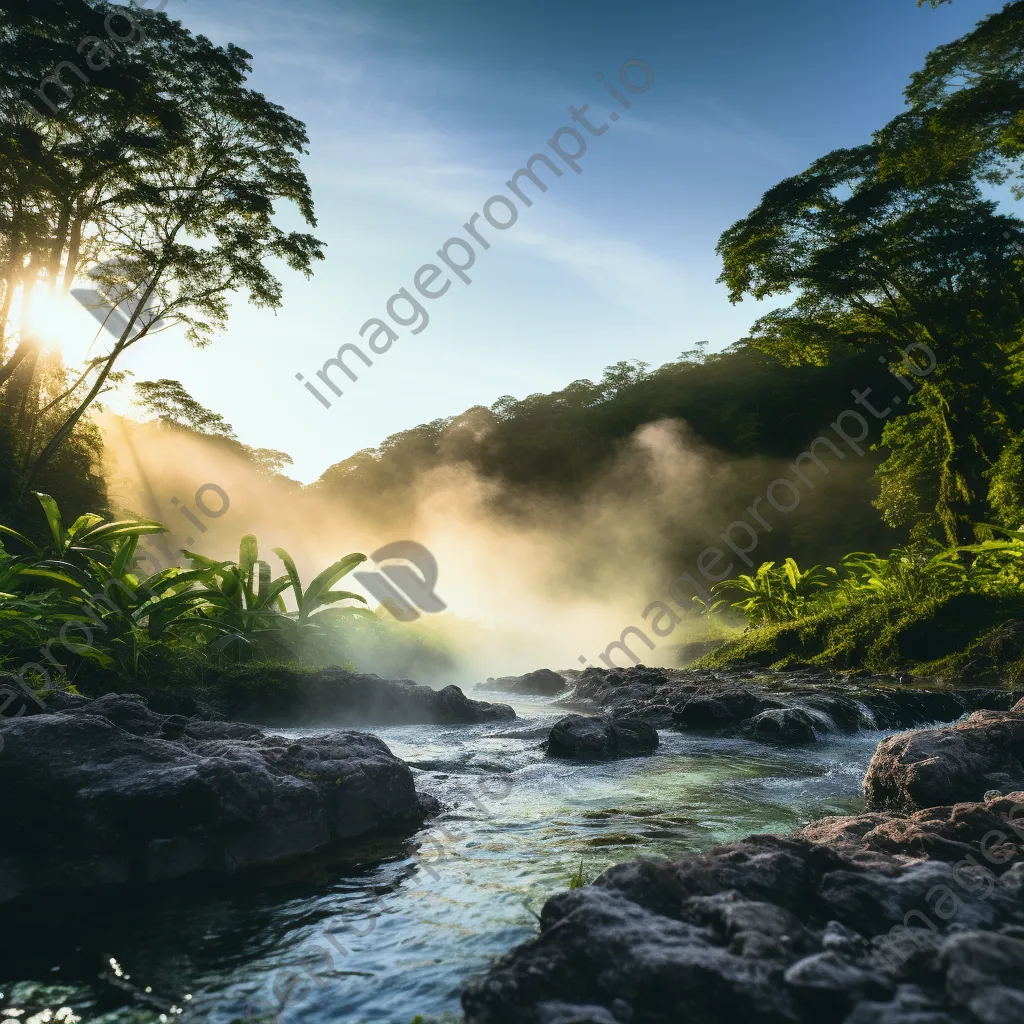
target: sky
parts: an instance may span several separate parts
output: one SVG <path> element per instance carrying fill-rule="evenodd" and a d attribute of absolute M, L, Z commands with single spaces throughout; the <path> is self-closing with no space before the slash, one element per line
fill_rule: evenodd
<path fill-rule="evenodd" d="M 932 47 L 957 37 L 1000 5 L 994 0 L 960 0 L 933 11 L 910 0 L 734 0 L 726 5 L 682 0 L 625 4 L 596 0 L 520 0 L 507 6 L 473 0 L 303 0 L 168 0 L 167 13 L 219 43 L 234 42 L 253 54 L 252 85 L 308 125 L 311 152 L 305 160 L 327 255 L 310 280 L 284 270 L 285 304 L 275 312 L 234 302 L 229 328 L 201 351 L 170 331 L 141 343 L 123 362 L 137 380 L 178 379 L 199 401 L 223 414 L 246 444 L 288 451 L 297 480 L 313 481 L 329 466 L 404 429 L 507 396 L 553 391 L 624 358 L 660 365 L 706 339 L 714 351 L 734 342 L 768 309 L 750 301 L 732 307 L 721 284 L 715 245 L 721 232 L 752 209 L 766 189 L 836 147 L 860 144 L 902 108 L 902 88 Z M 370 318 L 385 317 L 388 300 L 402 287 L 415 294 L 414 276 L 464 225 L 534 153 L 553 153 L 547 143 L 584 103 L 600 135 L 589 136 L 578 174 L 554 155 L 562 177 L 543 172 L 551 185 L 530 207 L 518 202 L 516 222 L 505 231 L 477 222 L 491 248 L 478 246 L 468 285 L 453 273 L 445 295 L 422 303 L 431 319 L 419 334 L 402 327 L 394 344 L 366 366 L 349 358 L 360 379 L 337 378 L 344 393 L 325 408 L 295 377 L 310 379 Z M 618 81 L 626 61 L 644 62 L 654 75 L 647 91 L 629 94 Z M 632 103 L 627 111 L 596 78 L 599 73 Z M 116 411 L 131 411 L 126 389 L 107 398 Z M 636 63 L 629 73 L 638 88 L 647 78 Z M 281 223 L 299 227 L 297 216 L 282 209 Z M 563 132 L 562 148 L 571 153 L 576 141 Z M 509 216 L 500 203 L 490 207 L 495 218 Z"/>

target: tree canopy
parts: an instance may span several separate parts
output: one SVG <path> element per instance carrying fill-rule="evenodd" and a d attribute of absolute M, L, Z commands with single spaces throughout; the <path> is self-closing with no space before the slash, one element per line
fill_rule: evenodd
<path fill-rule="evenodd" d="M 312 197 L 300 163 L 308 142 L 304 125 L 246 84 L 252 57 L 236 45 L 217 46 L 161 13 L 135 5 L 120 8 L 105 1 L 47 0 L 27 10 L 0 11 L 0 93 L 5 97 L 0 125 L 0 224 L 3 228 L 0 380 L 8 410 L 16 409 L 25 450 L 19 454 L 22 493 L 73 434 L 89 407 L 117 379 L 115 365 L 125 351 L 156 333 L 177 326 L 195 344 L 204 346 L 227 321 L 230 296 L 242 292 L 256 307 L 279 307 L 283 289 L 272 268 L 275 263 L 308 275 L 324 248 L 312 234 L 278 227 L 277 213 L 289 203 L 308 226 L 315 226 Z M 105 294 L 116 294 L 130 312 L 76 381 L 56 384 L 56 394 L 39 396 L 42 342 L 32 316 L 39 295 L 66 293 L 88 266 Z"/>

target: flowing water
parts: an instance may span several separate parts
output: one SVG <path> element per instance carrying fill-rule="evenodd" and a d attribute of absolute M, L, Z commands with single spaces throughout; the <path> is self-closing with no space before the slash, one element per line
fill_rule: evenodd
<path fill-rule="evenodd" d="M 755 832 L 787 832 L 821 815 L 855 812 L 863 807 L 859 784 L 881 733 L 863 733 L 799 748 L 774 748 L 737 739 L 702 738 L 666 731 L 655 756 L 589 764 L 549 761 L 541 750 L 547 727 L 565 711 L 543 702 L 498 697 L 516 706 L 519 721 L 472 726 L 409 726 L 374 729 L 418 773 L 418 785 L 452 807 L 410 839 L 381 842 L 345 865 L 324 865 L 315 874 L 254 884 L 182 885 L 142 897 L 99 896 L 87 902 L 10 918 L 0 926 L 0 1016 L 25 1024 L 81 1020 L 90 1024 L 152 1024 L 177 1018 L 208 1022 L 279 1021 L 283 1024 L 408 1024 L 421 1015 L 425 1024 L 460 1020 L 458 995 L 465 978 L 484 969 L 492 958 L 536 934 L 537 916 L 546 898 L 567 888 L 574 874 L 593 877 L 610 864 L 641 855 L 674 857 Z M 296 736 L 317 730 L 282 730 Z"/>

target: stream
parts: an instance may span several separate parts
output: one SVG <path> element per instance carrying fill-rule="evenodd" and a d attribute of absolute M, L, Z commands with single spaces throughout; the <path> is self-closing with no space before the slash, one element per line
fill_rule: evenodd
<path fill-rule="evenodd" d="M 298 877 L 255 884 L 180 885 L 145 896 L 100 895 L 80 904 L 36 910 L 28 921 L 11 914 L 0 929 L 0 1016 L 23 1024 L 81 1020 L 87 1024 L 153 1024 L 179 1019 L 228 1024 L 239 1022 L 382 1024 L 447 1024 L 460 1020 L 459 995 L 464 979 L 483 970 L 491 959 L 535 934 L 540 907 L 581 869 L 586 881 L 614 863 L 642 855 L 677 857 L 754 832 L 789 832 L 818 817 L 862 810 L 861 779 L 882 732 L 865 732 L 797 748 L 774 748 L 738 739 L 717 739 L 663 731 L 659 750 L 650 757 L 586 764 L 547 760 L 541 745 L 551 724 L 566 711 L 544 701 L 494 695 L 515 707 L 519 720 L 473 726 L 408 726 L 371 729 L 418 772 L 417 785 L 452 807 L 410 839 L 377 842 L 349 860 Z M 294 737 L 322 730 L 274 730 Z"/>

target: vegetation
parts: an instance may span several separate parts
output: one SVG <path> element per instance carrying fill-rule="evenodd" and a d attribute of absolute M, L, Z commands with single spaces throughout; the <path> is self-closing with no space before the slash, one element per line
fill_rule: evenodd
<path fill-rule="evenodd" d="M 584 873 L 584 861 L 582 857 L 577 870 L 569 879 L 569 890 L 575 890 L 589 884 L 589 880 Z"/>
<path fill-rule="evenodd" d="M 723 234 L 719 247 L 732 300 L 796 293 L 796 301 L 759 319 L 748 343 L 787 364 L 826 364 L 858 347 L 893 365 L 906 387 L 907 413 L 886 420 L 875 502 L 887 524 L 908 529 L 910 542 L 883 556 L 850 553 L 837 568 L 800 570 L 792 557 L 716 586 L 716 612 L 727 606 L 745 616 L 749 630 L 705 659 L 715 665 L 739 658 L 782 664 L 796 660 L 884 669 L 910 664 L 949 674 L 990 674 L 999 666 L 1014 679 L 1024 672 L 1021 613 L 1024 608 L 1024 403 L 1020 386 L 1024 381 L 1024 248 L 1019 218 L 992 202 L 990 185 L 1010 184 L 1016 198 L 1023 197 L 1024 151 L 1019 130 L 1024 104 L 1024 3 L 1015 2 L 983 21 L 971 35 L 933 51 L 906 91 L 908 108 L 862 147 L 833 152 L 767 192 L 758 208 Z M 879 405 L 895 400 L 891 386 Z M 932 369 L 923 374 L 922 354 Z"/>
<path fill-rule="evenodd" d="M 850 553 L 839 567 L 800 569 L 792 558 L 781 566 L 765 561 L 755 573 L 719 583 L 712 592 L 718 598 L 708 611 L 711 616 L 742 612 L 748 626 L 704 659 L 704 664 L 721 666 L 740 659 L 782 667 L 796 662 L 887 671 L 913 666 L 923 673 L 939 672 L 954 676 L 1008 676 L 1014 680 L 1024 675 L 1024 624 L 1016 621 L 1024 612 L 1024 533 L 1005 531 L 1005 539 L 984 542 L 961 549 L 943 549 L 939 544 L 896 548 L 885 558 L 866 553 Z"/>
<path fill-rule="evenodd" d="M 802 451 L 855 401 L 877 431 L 867 457 L 843 462 L 793 516 L 758 536 L 761 566 L 718 586 L 707 636 L 733 635 L 711 659 L 818 660 L 853 666 L 976 665 L 1016 649 L 1024 494 L 1024 226 L 1010 197 L 1024 198 L 1024 0 L 1013 0 L 963 38 L 934 50 L 906 89 L 907 109 L 861 145 L 830 152 L 767 191 L 758 206 L 721 236 L 722 278 L 734 302 L 777 297 L 785 304 L 761 317 L 748 336 L 719 354 L 699 343 L 659 369 L 630 358 L 609 366 L 600 381 L 577 380 L 554 394 L 511 397 L 406 431 L 331 467 L 311 489 L 378 520 L 411 521 L 423 473 L 462 466 L 484 481 L 495 516 L 573 519 L 577 509 L 603 495 L 631 437 L 648 423 L 685 422 L 693 447 L 743 464 L 742 486 Z M 281 304 L 277 261 L 308 275 L 324 248 L 312 234 L 280 228 L 276 214 L 294 206 L 300 226 L 315 227 L 312 197 L 300 164 L 307 142 L 304 126 L 246 84 L 250 55 L 194 35 L 160 12 L 131 8 L 138 29 L 83 56 L 82 38 L 109 38 L 103 21 L 124 16 L 105 0 L 42 0 L 0 10 L 0 519 L 7 523 L 0 581 L 0 651 L 5 663 L 67 670 L 69 678 L 194 678 L 255 662 L 349 662 L 359 646 L 391 643 L 356 595 L 334 588 L 361 556 L 345 556 L 304 585 L 288 552 L 275 548 L 273 572 L 252 537 L 243 538 L 237 562 L 217 562 L 189 552 L 189 565 L 141 577 L 136 557 L 139 538 L 162 529 L 158 523 L 111 517 L 100 469 L 103 445 L 89 413 L 123 374 L 119 360 L 127 349 L 176 324 L 201 346 L 226 322 L 231 296 L 241 290 L 257 307 Z M 137 401 L 168 430 L 196 431 L 266 475 L 283 471 L 287 454 L 243 445 L 222 416 L 197 404 L 175 379 L 136 384 Z M 76 378 L 44 341 L 40 312 L 84 279 L 96 297 L 103 344 Z M 728 520 L 666 539 L 663 555 L 673 569 L 691 565 Z M 44 84 L 62 60 L 86 71 Z M 46 493 L 42 523 L 27 496 Z M 729 616 L 745 622 L 747 633 L 730 635 Z M 624 491 L 645 486 L 639 476 L 621 481 Z M 60 660 L 37 656 L 61 645 Z"/>
<path fill-rule="evenodd" d="M 84 420 L 89 409 L 120 376 L 117 361 L 130 348 L 171 327 L 180 327 L 194 344 L 204 345 L 228 317 L 229 297 L 241 290 L 256 307 L 279 307 L 282 287 L 269 266 L 277 261 L 308 275 L 323 246 L 310 234 L 278 228 L 274 213 L 290 203 L 309 226 L 315 225 L 311 194 L 299 162 L 307 143 L 305 127 L 259 93 L 245 87 L 251 56 L 236 46 L 218 47 L 159 12 L 133 6 L 130 13 L 105 1 L 49 0 L 40 4 L 7 6 L 0 13 L 0 340 L 0 426 L 15 457 L 7 481 L 6 504 L 18 504 L 35 481 L 71 452 L 86 460 L 95 455 L 95 434 Z M 39 313 L 57 297 L 68 294 L 77 278 L 91 265 L 90 283 L 104 343 L 76 379 L 70 379 L 56 353 L 48 352 Z M 83 56 L 81 40 L 98 42 Z"/>
<path fill-rule="evenodd" d="M 190 553 L 192 568 L 172 567 L 148 576 L 136 575 L 134 558 L 140 536 L 164 531 L 160 524 L 147 521 L 106 521 L 97 514 L 83 514 L 66 528 L 56 502 L 49 495 L 36 494 L 45 516 L 48 536 L 41 545 L 10 527 L 0 526 L 0 534 L 15 552 L 0 544 L 0 658 L 27 684 L 41 689 L 59 677 L 96 686 L 97 675 L 112 674 L 113 684 L 198 676 L 239 662 L 297 660 L 307 664 L 335 662 L 335 632 L 342 623 L 360 616 L 376 618 L 351 602 L 366 603 L 361 595 L 332 588 L 366 557 L 359 553 L 348 554 L 324 570 L 305 589 L 287 551 L 274 549 L 286 571 L 274 579 L 269 562 L 260 559 L 256 537 L 243 537 L 237 562 L 218 562 Z M 290 592 L 294 608 L 290 611 L 284 597 Z"/>

